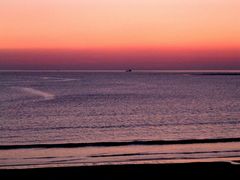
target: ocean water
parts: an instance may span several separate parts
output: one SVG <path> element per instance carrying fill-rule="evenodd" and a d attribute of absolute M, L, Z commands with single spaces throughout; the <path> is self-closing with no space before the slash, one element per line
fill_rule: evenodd
<path fill-rule="evenodd" d="M 0 168 L 20 168 L 85 165 L 91 165 L 133 163 L 164 163 L 196 161 L 217 161 L 222 160 L 231 161 L 240 159 L 240 74 L 201 72 L 134 72 L 130 73 L 120 72 L 85 72 L 37 71 L 35 72 L 0 72 Z"/>

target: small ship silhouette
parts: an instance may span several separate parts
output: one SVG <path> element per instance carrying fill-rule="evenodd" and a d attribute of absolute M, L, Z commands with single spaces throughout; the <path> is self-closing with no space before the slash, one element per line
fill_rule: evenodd
<path fill-rule="evenodd" d="M 126 72 L 132 72 L 132 69 L 127 69 Z"/>

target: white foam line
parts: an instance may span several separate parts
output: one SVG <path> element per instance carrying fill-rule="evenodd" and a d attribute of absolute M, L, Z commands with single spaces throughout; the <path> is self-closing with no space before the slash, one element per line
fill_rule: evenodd
<path fill-rule="evenodd" d="M 20 89 L 22 90 L 33 95 L 40 96 L 44 98 L 46 100 L 51 100 L 55 98 L 55 95 L 47 92 L 41 91 L 36 89 L 23 87 L 23 88 Z"/>
<path fill-rule="evenodd" d="M 75 81 L 76 79 L 65 78 L 61 78 L 49 77 L 42 77 L 42 79 L 47 80 L 59 82 L 64 82 L 71 81 Z"/>
<path fill-rule="evenodd" d="M 231 161 L 229 162 L 233 165 L 240 165 L 240 163 L 239 162 Z"/>
<path fill-rule="evenodd" d="M 61 78 L 63 79 L 59 79 L 58 81 L 66 82 L 69 81 L 75 81 L 75 79 L 65 78 L 66 79 Z"/>

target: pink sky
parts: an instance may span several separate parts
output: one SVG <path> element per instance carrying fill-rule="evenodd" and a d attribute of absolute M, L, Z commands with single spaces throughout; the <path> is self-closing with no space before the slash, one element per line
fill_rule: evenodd
<path fill-rule="evenodd" d="M 80 68 L 96 69 L 134 66 L 145 69 L 160 68 L 174 69 L 183 68 L 239 68 L 240 34 L 240 23 L 239 18 L 240 0 L 26 0 L 22 1 L 18 0 L 7 0 L 0 3 L 0 69 L 13 68 L 15 69 L 20 68 L 59 67 L 64 64 L 75 64 Z M 64 54 L 68 51 L 65 59 L 57 55 L 56 51 Z M 38 59 L 39 52 L 44 59 Z M 74 63 L 69 57 L 74 57 Z M 22 51 L 21 56 L 18 55 L 20 50 Z M 91 52 L 92 54 L 85 56 Z"/>

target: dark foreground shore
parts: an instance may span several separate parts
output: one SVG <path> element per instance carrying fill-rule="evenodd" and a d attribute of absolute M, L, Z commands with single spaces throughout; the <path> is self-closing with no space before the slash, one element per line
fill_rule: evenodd
<path fill-rule="evenodd" d="M 218 163 L 197 163 L 175 164 L 161 164 L 130 165 L 96 166 L 83 167 L 45 168 L 36 169 L 14 170 L 0 170 L 0 178 L 1 180 L 13 178 L 16 179 L 44 179 L 42 180 L 51 179 L 96 179 L 139 179 L 159 179 L 163 177 L 172 178 L 170 177 L 182 178 L 180 177 L 189 178 L 217 178 L 238 179 L 240 176 L 240 166 L 231 164 L 226 162 L 220 162 Z"/>

